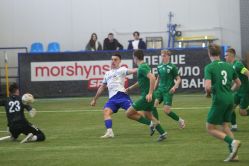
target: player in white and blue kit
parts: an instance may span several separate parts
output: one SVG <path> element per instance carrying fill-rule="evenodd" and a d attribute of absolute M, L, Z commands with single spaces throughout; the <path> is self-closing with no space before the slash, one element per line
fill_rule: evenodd
<path fill-rule="evenodd" d="M 114 54 L 111 59 L 112 60 L 111 65 L 111 70 L 106 73 L 102 82 L 102 85 L 99 87 L 97 92 L 95 96 L 92 100 L 90 104 L 91 106 L 95 105 L 98 98 L 106 88 L 108 88 L 109 94 L 109 99 L 105 105 L 103 109 L 104 116 L 105 126 L 107 129 L 106 134 L 100 137 L 103 138 L 113 138 L 114 134 L 112 128 L 112 121 L 111 116 L 112 114 L 117 112 L 119 108 L 124 108 L 122 109 L 126 110 L 132 105 L 132 101 L 129 96 L 129 95 L 125 93 L 125 89 L 124 85 L 125 81 L 127 75 L 136 73 L 137 69 L 128 69 L 124 67 L 120 67 L 121 60 L 121 56 L 118 54 Z"/>

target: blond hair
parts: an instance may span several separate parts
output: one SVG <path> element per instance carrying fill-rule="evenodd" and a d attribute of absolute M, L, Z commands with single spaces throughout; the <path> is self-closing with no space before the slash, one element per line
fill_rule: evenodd
<path fill-rule="evenodd" d="M 172 53 L 168 50 L 161 50 L 161 54 L 166 54 L 170 56 L 171 54 Z"/>

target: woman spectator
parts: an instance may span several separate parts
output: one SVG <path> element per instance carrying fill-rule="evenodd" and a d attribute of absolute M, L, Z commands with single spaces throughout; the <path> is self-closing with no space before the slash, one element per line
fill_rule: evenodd
<path fill-rule="evenodd" d="M 97 34 L 96 33 L 92 33 L 91 37 L 87 45 L 86 46 L 85 50 L 94 51 L 102 50 L 102 45 L 101 44 L 97 39 Z"/>

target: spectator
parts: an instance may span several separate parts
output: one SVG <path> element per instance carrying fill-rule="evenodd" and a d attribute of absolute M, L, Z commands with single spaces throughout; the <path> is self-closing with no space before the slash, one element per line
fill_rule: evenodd
<path fill-rule="evenodd" d="M 123 50 L 123 46 L 119 43 L 117 39 L 115 39 L 113 33 L 109 33 L 107 38 L 105 38 L 103 45 L 103 50 Z"/>
<path fill-rule="evenodd" d="M 139 38 L 139 34 L 140 35 L 138 31 L 135 31 L 133 34 L 134 40 L 131 40 L 129 41 L 128 50 L 141 49 L 146 49 L 146 45 L 144 41 L 143 42 L 142 38 Z"/>
<path fill-rule="evenodd" d="M 86 46 L 85 50 L 94 51 L 102 50 L 102 46 L 100 42 L 97 40 L 97 34 L 96 33 L 92 33 L 91 38 Z"/>

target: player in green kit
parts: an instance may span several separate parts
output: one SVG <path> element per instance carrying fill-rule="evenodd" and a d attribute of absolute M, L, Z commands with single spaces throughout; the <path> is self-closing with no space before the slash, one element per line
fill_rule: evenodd
<path fill-rule="evenodd" d="M 233 99 L 232 90 L 234 90 L 239 87 L 241 83 L 237 75 L 230 64 L 226 63 L 227 62 L 220 61 L 220 55 L 221 51 L 219 46 L 214 44 L 208 45 L 208 54 L 212 62 L 205 67 L 205 75 L 204 73 L 205 81 L 205 90 L 208 97 L 212 92 L 212 104 L 208 114 L 207 122 L 206 127 L 209 134 L 228 143 L 230 152 L 228 157 L 223 161 L 233 161 L 238 160 L 237 153 L 239 148 L 241 144 L 239 140 L 234 140 L 234 136 L 229 127 L 229 123 L 231 120 L 231 116 L 233 105 L 234 104 Z M 231 89 L 232 85 L 232 81 L 234 81 L 234 87 L 235 89 Z M 217 128 L 217 125 L 221 125 L 222 129 Z"/>
<path fill-rule="evenodd" d="M 170 58 L 171 52 L 168 50 L 163 50 L 161 51 L 162 63 L 157 66 L 158 76 L 155 85 L 155 89 L 157 88 L 156 92 L 154 93 L 156 94 L 155 107 L 159 106 L 159 102 L 163 101 L 164 107 L 163 109 L 166 114 L 173 119 L 177 121 L 178 121 L 180 129 L 185 127 L 185 123 L 183 119 L 178 116 L 175 112 L 171 111 L 172 102 L 173 98 L 173 95 L 181 82 L 181 79 L 178 73 L 178 70 L 176 66 L 170 62 Z"/>
<path fill-rule="evenodd" d="M 135 102 L 132 105 L 128 110 L 127 113 L 127 117 L 129 118 L 140 122 L 142 119 L 141 118 L 145 119 L 142 115 L 137 112 L 140 111 L 144 111 L 145 116 L 150 120 L 152 121 L 156 129 L 160 134 L 158 141 L 161 141 L 167 138 L 167 134 L 162 128 L 159 121 L 153 116 L 152 111 L 154 108 L 155 110 L 154 103 L 155 99 L 153 91 L 154 91 L 155 81 L 155 76 L 151 73 L 151 69 L 148 64 L 143 61 L 144 57 L 143 51 L 141 50 L 135 50 L 134 53 L 133 57 L 134 61 L 138 66 L 137 72 L 138 82 L 126 89 L 128 91 L 136 87 L 140 87 L 141 94 L 140 98 Z"/>
<path fill-rule="evenodd" d="M 232 126 L 231 130 L 233 131 L 237 131 L 236 115 L 235 110 L 236 106 L 239 105 L 240 109 L 241 110 L 239 112 L 241 116 L 249 116 L 249 108 L 248 110 L 249 102 L 249 72 L 247 68 L 239 61 L 235 59 L 236 53 L 236 52 L 233 48 L 229 48 L 226 52 L 226 57 L 225 57 L 227 62 L 233 65 L 233 67 L 238 76 L 241 81 L 241 85 L 239 89 L 234 95 L 234 100 L 235 104 L 233 113 L 232 114 L 232 118 L 231 120 Z"/>

